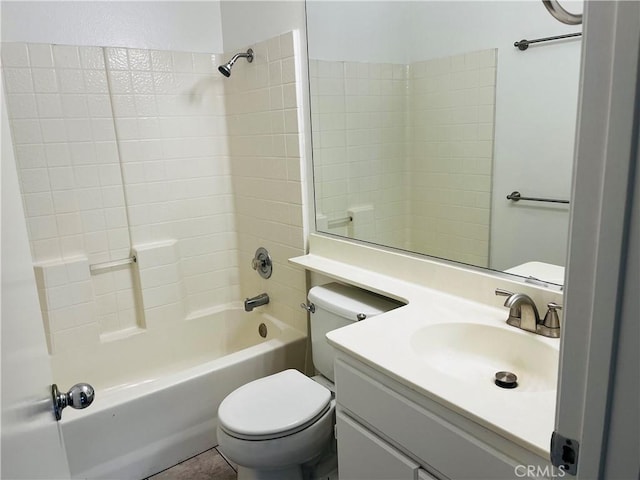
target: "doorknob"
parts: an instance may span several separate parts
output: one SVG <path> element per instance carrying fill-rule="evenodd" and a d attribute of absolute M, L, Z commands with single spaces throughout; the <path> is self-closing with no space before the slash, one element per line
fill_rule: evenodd
<path fill-rule="evenodd" d="M 57 385 L 53 384 L 51 390 L 55 416 L 57 421 L 61 420 L 62 411 L 65 407 L 70 406 L 75 409 L 83 409 L 87 407 L 93 402 L 95 395 L 94 387 L 86 383 L 80 383 L 75 385 L 66 393 L 59 391 Z"/>

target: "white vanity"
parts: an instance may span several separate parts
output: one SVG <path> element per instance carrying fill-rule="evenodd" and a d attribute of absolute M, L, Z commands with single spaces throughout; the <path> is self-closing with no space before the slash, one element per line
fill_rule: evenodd
<path fill-rule="evenodd" d="M 495 288 L 515 290 L 531 296 L 540 309 L 548 302 L 561 303 L 562 293 L 487 274 L 325 237 L 312 236 L 310 254 L 290 261 L 309 270 L 405 302 L 405 306 L 329 333 L 327 337 L 338 352 L 335 368 L 336 384 L 338 456 L 341 480 L 362 479 L 497 479 L 562 477 L 565 473 L 552 468 L 549 460 L 549 446 L 554 423 L 558 361 L 559 339 L 547 338 L 509 326 L 505 322 L 510 310 L 502 306 L 504 300 L 494 295 Z M 518 376 L 518 388 L 507 389 L 496 386 L 493 375 L 500 370 L 514 371 Z"/>

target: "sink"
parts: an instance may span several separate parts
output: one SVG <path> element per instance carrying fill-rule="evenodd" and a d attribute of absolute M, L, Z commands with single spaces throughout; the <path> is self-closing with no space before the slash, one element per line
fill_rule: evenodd
<path fill-rule="evenodd" d="M 494 382 L 495 374 L 500 371 L 507 371 L 516 374 L 518 378 L 518 387 L 504 392 L 540 392 L 556 390 L 559 351 L 545 339 L 534 334 L 509 327 L 500 327 L 471 323 L 443 323 L 428 326 L 416 331 L 411 337 L 410 344 L 414 354 L 435 370 L 473 385 L 483 384 L 498 389 Z"/>

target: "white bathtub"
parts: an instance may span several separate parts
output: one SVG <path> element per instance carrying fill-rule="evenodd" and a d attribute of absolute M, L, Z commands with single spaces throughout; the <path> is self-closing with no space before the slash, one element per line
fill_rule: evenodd
<path fill-rule="evenodd" d="M 303 370 L 306 342 L 304 335 L 274 318 L 257 312 L 247 313 L 240 309 L 230 309 L 197 319 L 180 322 L 169 328 L 150 330 L 119 340 L 101 344 L 97 351 L 84 356 L 81 351 L 53 357 L 54 377 L 60 389 L 68 389 L 71 385 L 82 381 L 92 384 L 97 392 L 94 403 L 85 410 L 65 409 L 60 424 L 69 462 L 72 478 L 95 479 L 142 479 L 216 445 L 217 409 L 223 398 L 244 383 L 291 367 Z M 267 338 L 258 335 L 258 327 L 262 322 L 267 326 Z"/>

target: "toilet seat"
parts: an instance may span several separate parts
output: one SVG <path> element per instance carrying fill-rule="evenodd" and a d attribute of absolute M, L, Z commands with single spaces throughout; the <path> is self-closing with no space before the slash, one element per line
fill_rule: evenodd
<path fill-rule="evenodd" d="M 246 384 L 237 389 L 225 398 L 219 407 L 218 414 L 220 426 L 228 435 L 244 440 L 265 440 L 287 436 L 299 432 L 315 422 L 324 415 L 330 407 L 331 391 L 296 370 L 290 369 Z"/>

